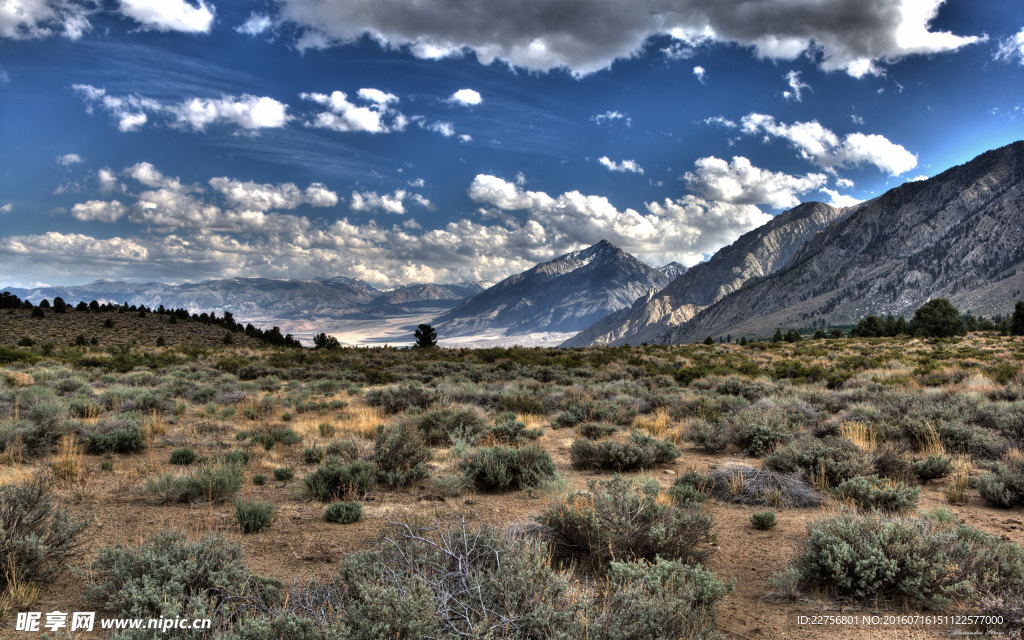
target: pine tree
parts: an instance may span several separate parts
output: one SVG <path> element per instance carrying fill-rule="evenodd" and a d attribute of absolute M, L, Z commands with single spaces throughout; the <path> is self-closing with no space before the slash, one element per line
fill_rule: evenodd
<path fill-rule="evenodd" d="M 1011 335 L 1018 336 L 1024 335 L 1024 300 L 1017 300 L 1014 311 L 1010 323 L 1009 332 Z"/>
<path fill-rule="evenodd" d="M 437 336 L 436 332 L 432 326 L 427 324 L 420 324 L 414 334 L 416 341 L 415 347 L 420 348 L 432 348 L 437 346 Z"/>

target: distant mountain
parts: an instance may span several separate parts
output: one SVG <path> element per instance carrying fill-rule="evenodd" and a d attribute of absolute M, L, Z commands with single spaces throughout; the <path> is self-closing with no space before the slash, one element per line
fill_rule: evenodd
<path fill-rule="evenodd" d="M 461 300 L 482 292 L 485 288 L 474 282 L 463 282 L 457 284 L 449 285 L 427 284 L 415 284 L 403 286 L 383 293 L 374 300 L 374 304 L 406 304 L 414 302 L 445 300 Z"/>
<path fill-rule="evenodd" d="M 786 267 L 743 287 L 675 327 L 667 327 L 651 341 L 675 343 L 702 339 L 708 335 L 766 335 L 778 327 L 804 327 L 819 323 L 852 323 L 870 314 L 908 314 L 931 298 L 947 297 L 962 310 L 985 315 L 1009 312 L 1024 288 L 1024 141 L 1018 141 L 948 170 L 928 180 L 906 183 L 854 208 L 847 217 L 829 226 L 801 247 Z"/>
<path fill-rule="evenodd" d="M 657 269 L 668 277 L 670 282 L 680 275 L 684 274 L 687 270 L 687 267 L 677 262 L 672 262 Z"/>
<path fill-rule="evenodd" d="M 437 318 L 433 323 L 440 338 L 486 334 L 519 335 L 542 332 L 568 332 L 579 331 L 606 314 L 629 306 L 638 298 L 653 290 L 660 290 L 668 284 L 669 277 L 604 240 L 586 249 L 569 253 L 510 277 L 468 299 Z"/>
<path fill-rule="evenodd" d="M 600 319 L 581 333 L 564 342 L 561 346 L 572 347 L 607 344 L 637 344 L 654 341 L 670 327 L 686 322 L 701 310 L 737 290 L 750 280 L 768 275 L 784 267 L 793 257 L 801 246 L 821 230 L 849 212 L 820 203 L 806 203 L 779 215 L 766 224 L 743 235 L 731 245 L 719 250 L 709 261 L 694 266 L 675 279 L 662 291 L 639 299 L 630 307 Z"/>

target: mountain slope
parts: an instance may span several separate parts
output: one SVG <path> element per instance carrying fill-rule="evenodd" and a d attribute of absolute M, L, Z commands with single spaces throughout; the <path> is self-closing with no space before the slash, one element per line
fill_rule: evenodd
<path fill-rule="evenodd" d="M 708 261 L 694 266 L 675 279 L 661 292 L 637 301 L 631 308 L 600 319 L 584 331 L 563 343 L 563 347 L 579 347 L 597 344 L 638 344 L 652 341 L 670 326 L 686 322 L 701 310 L 737 290 L 750 280 L 770 274 L 786 265 L 793 257 L 799 248 L 819 231 L 843 216 L 847 212 L 821 203 L 805 203 L 777 216 L 767 224 L 743 235 L 731 245 L 720 250 Z"/>
<path fill-rule="evenodd" d="M 505 335 L 519 335 L 537 332 L 566 332 L 579 331 L 607 313 L 629 306 L 639 297 L 664 287 L 668 282 L 667 276 L 606 241 L 602 241 L 586 249 L 564 255 L 506 279 L 479 294 L 468 299 L 436 319 L 433 323 L 441 338 L 501 332 Z"/>
<path fill-rule="evenodd" d="M 828 227 L 803 246 L 785 268 L 726 297 L 682 325 L 661 332 L 656 342 L 683 342 L 724 333 L 765 333 L 778 326 L 809 326 L 814 320 L 848 324 L 870 314 L 908 314 L 932 297 L 948 297 L 962 309 L 982 314 L 1006 313 L 1024 285 L 1024 140 L 987 153 L 925 181 L 907 183 L 857 207 L 848 217 Z"/>

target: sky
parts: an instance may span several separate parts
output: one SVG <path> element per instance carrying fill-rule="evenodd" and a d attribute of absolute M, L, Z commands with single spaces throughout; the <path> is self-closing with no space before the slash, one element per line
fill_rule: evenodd
<path fill-rule="evenodd" d="M 178 282 L 237 277 L 310 279 L 347 276 L 384 288 L 417 282 L 494 281 L 604 238 L 656 267 L 674 261 L 691 266 L 802 201 L 851 206 L 907 181 L 928 178 L 986 151 L 1024 138 L 1024 9 L 1019 0 L 598 0 L 337 0 L 0 0 L 0 286 L 76 285 L 99 279 Z"/>

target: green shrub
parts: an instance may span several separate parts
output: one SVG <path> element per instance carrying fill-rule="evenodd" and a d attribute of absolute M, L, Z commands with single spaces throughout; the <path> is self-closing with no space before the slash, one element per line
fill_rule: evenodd
<path fill-rule="evenodd" d="M 529 440 L 534 440 L 540 437 L 544 432 L 540 429 L 527 429 L 525 423 L 518 420 L 516 414 L 511 412 L 504 412 L 497 417 L 494 425 L 486 434 L 493 442 L 509 444 L 521 444 Z"/>
<path fill-rule="evenodd" d="M 639 432 L 632 432 L 625 442 L 610 440 L 596 443 L 586 438 L 577 439 L 572 446 L 570 452 L 573 467 L 577 469 L 592 469 L 611 470 L 620 472 L 648 468 L 675 460 L 682 453 L 673 444 Z"/>
<path fill-rule="evenodd" d="M 900 482 L 879 479 L 877 476 L 852 478 L 841 483 L 832 489 L 833 495 L 840 500 L 849 500 L 862 509 L 870 509 L 889 512 L 899 512 L 915 508 L 921 492 L 920 488 L 910 488 Z"/>
<path fill-rule="evenodd" d="M 677 478 L 667 492 L 670 497 L 679 505 L 698 505 L 706 501 L 708 497 L 708 488 L 710 485 L 709 479 L 705 476 L 695 471 L 690 470 Z"/>
<path fill-rule="evenodd" d="M 167 502 L 195 502 L 201 500 L 207 500 L 211 502 L 221 502 L 230 498 L 240 489 L 243 482 L 243 469 L 241 465 L 233 464 L 221 464 L 216 466 L 205 465 L 192 475 L 179 476 L 172 474 L 165 474 L 156 478 L 147 479 L 146 484 L 147 490 L 160 500 Z"/>
<path fill-rule="evenodd" d="M 373 460 L 377 467 L 377 481 L 386 486 L 393 488 L 403 487 L 425 478 L 428 474 L 425 464 L 431 460 L 432 454 L 424 442 L 418 431 L 403 425 L 382 426 L 376 428 Z"/>
<path fill-rule="evenodd" d="M 294 479 L 294 468 L 290 466 L 283 467 L 279 467 L 274 469 L 273 473 L 275 480 L 282 482 L 288 482 Z"/>
<path fill-rule="evenodd" d="M 442 476 L 434 476 L 432 479 L 432 488 L 439 496 L 446 497 L 457 497 L 472 488 L 473 484 L 471 480 L 462 474 L 451 474 Z"/>
<path fill-rule="evenodd" d="M 712 518 L 694 507 L 686 508 L 664 506 L 657 501 L 658 487 L 655 481 L 636 488 L 632 481 L 617 475 L 612 480 L 588 483 L 589 491 L 572 493 L 539 516 L 537 520 L 547 528 L 552 556 L 559 563 L 580 562 L 597 567 L 604 567 L 614 560 L 653 560 L 658 557 L 692 563 L 702 563 L 713 551 Z"/>
<path fill-rule="evenodd" d="M 198 457 L 196 453 L 191 449 L 186 447 L 172 450 L 169 460 L 170 464 L 186 466 L 191 465 Z"/>
<path fill-rule="evenodd" d="M 300 443 L 302 439 L 292 428 L 286 428 L 277 431 L 273 434 L 276 441 L 281 443 L 284 446 L 291 446 Z"/>
<path fill-rule="evenodd" d="M 321 437 L 326 438 L 330 438 L 334 436 L 336 431 L 334 425 L 327 422 L 323 422 L 318 425 L 318 429 Z"/>
<path fill-rule="evenodd" d="M 763 511 L 759 512 L 754 512 L 750 517 L 750 521 L 753 527 L 760 530 L 770 530 L 776 526 L 776 515 L 774 511 Z"/>
<path fill-rule="evenodd" d="M 222 455 L 222 462 L 227 465 L 244 466 L 248 464 L 250 459 L 248 452 L 240 450 L 232 450 Z"/>
<path fill-rule="evenodd" d="M 263 529 L 274 520 L 274 505 L 269 502 L 258 501 L 247 498 L 235 502 L 235 512 L 236 520 L 243 534 L 255 533 Z"/>
<path fill-rule="evenodd" d="M 579 436 L 591 440 L 600 440 L 611 436 L 615 434 L 617 430 L 613 425 L 596 423 L 586 423 L 578 427 Z"/>
<path fill-rule="evenodd" d="M 734 435 L 730 428 L 723 422 L 710 422 L 701 420 L 693 424 L 689 429 L 686 438 L 709 453 L 717 453 L 726 449 L 733 439 Z"/>
<path fill-rule="evenodd" d="M 1003 463 L 997 464 L 992 472 L 981 476 L 977 481 L 979 493 L 984 500 L 993 506 L 1005 508 L 1011 508 L 1024 507 L 1024 460 L 1020 460 L 1014 463 Z"/>
<path fill-rule="evenodd" d="M 775 425 L 774 424 L 744 424 L 736 429 L 734 437 L 735 442 L 745 454 L 755 457 L 763 457 L 772 451 L 777 445 L 787 443 L 791 438 L 791 434 Z"/>
<path fill-rule="evenodd" d="M 137 546 L 128 546 L 121 543 L 101 549 L 92 565 L 96 583 L 86 590 L 87 597 L 104 602 L 104 609 L 120 616 L 136 618 L 191 618 L 212 616 L 223 593 L 239 589 L 245 580 L 242 547 L 211 535 L 195 543 L 190 542 L 184 534 L 164 530 Z M 178 637 L 200 637 L 183 634 Z M 134 637 L 151 637 L 140 634 Z"/>
<path fill-rule="evenodd" d="M 351 502 L 336 502 L 331 504 L 325 509 L 323 517 L 325 521 L 342 524 L 348 524 L 353 523 L 359 520 L 362 514 L 361 507 L 361 503 L 357 501 Z"/>
<path fill-rule="evenodd" d="M 845 438 L 829 437 L 823 439 L 805 438 L 776 449 L 763 459 L 765 468 L 782 473 L 799 474 L 806 480 L 817 479 L 826 486 L 834 486 L 851 478 L 870 474 L 873 468 L 870 460 L 861 454 L 857 446 Z"/>
<path fill-rule="evenodd" d="M 77 520 L 69 511 L 59 509 L 52 492 L 54 480 L 51 476 L 38 474 L 24 484 L 9 484 L 0 486 L 0 554 L 5 566 L 0 572 L 0 592 L 4 592 L 12 579 L 31 582 L 47 582 L 65 571 L 72 560 L 79 555 L 83 541 L 81 536 L 88 524 L 88 520 Z"/>
<path fill-rule="evenodd" d="M 503 445 L 479 448 L 462 462 L 465 474 L 480 490 L 495 492 L 517 490 L 536 486 L 546 479 L 554 477 L 556 473 L 555 465 L 548 452 L 536 445 L 529 445 L 519 448 Z"/>
<path fill-rule="evenodd" d="M 323 461 L 325 453 L 321 447 L 315 445 L 310 447 L 306 447 L 303 452 L 303 459 L 306 464 L 317 464 Z"/>
<path fill-rule="evenodd" d="M 953 467 L 952 461 L 949 457 L 942 455 L 931 455 L 925 460 L 912 462 L 911 468 L 914 474 L 922 483 L 926 483 L 932 480 L 948 477 L 952 471 Z"/>
<path fill-rule="evenodd" d="M 416 407 L 424 409 L 437 401 L 438 395 L 436 391 L 425 387 L 418 383 L 405 383 L 397 385 L 393 385 L 369 391 L 365 397 L 367 404 L 379 407 L 388 413 L 398 413 Z"/>
<path fill-rule="evenodd" d="M 441 407 L 427 411 L 417 418 L 415 422 L 416 426 L 421 432 L 427 443 L 432 446 L 446 446 L 451 444 L 456 440 L 464 440 L 470 443 L 487 428 L 487 422 L 476 410 L 468 408 L 461 409 L 448 407 Z"/>
<path fill-rule="evenodd" d="M 267 481 L 267 476 L 263 474 L 254 474 L 252 477 L 252 481 L 255 486 L 262 486 L 266 485 Z"/>
<path fill-rule="evenodd" d="M 965 525 L 950 527 L 932 521 L 912 519 L 890 519 L 875 515 L 863 517 L 843 515 L 817 520 L 809 525 L 809 534 L 794 564 L 805 586 L 826 588 L 840 595 L 871 601 L 879 598 L 906 599 L 927 607 L 947 607 L 957 598 L 1019 584 L 1024 578 L 1024 552 L 1018 546 Z"/>
<path fill-rule="evenodd" d="M 112 423 L 105 431 L 103 426 L 99 432 L 92 433 L 88 437 L 89 449 L 94 453 L 100 454 L 107 453 L 137 453 L 146 449 L 146 439 L 142 429 L 136 424 L 124 424 L 122 420 Z"/>
<path fill-rule="evenodd" d="M 304 481 L 309 495 L 323 502 L 328 502 L 344 496 L 362 497 L 373 489 L 375 483 L 376 469 L 372 463 L 361 461 L 343 463 L 336 458 L 329 457 L 319 468 L 304 477 Z"/>

